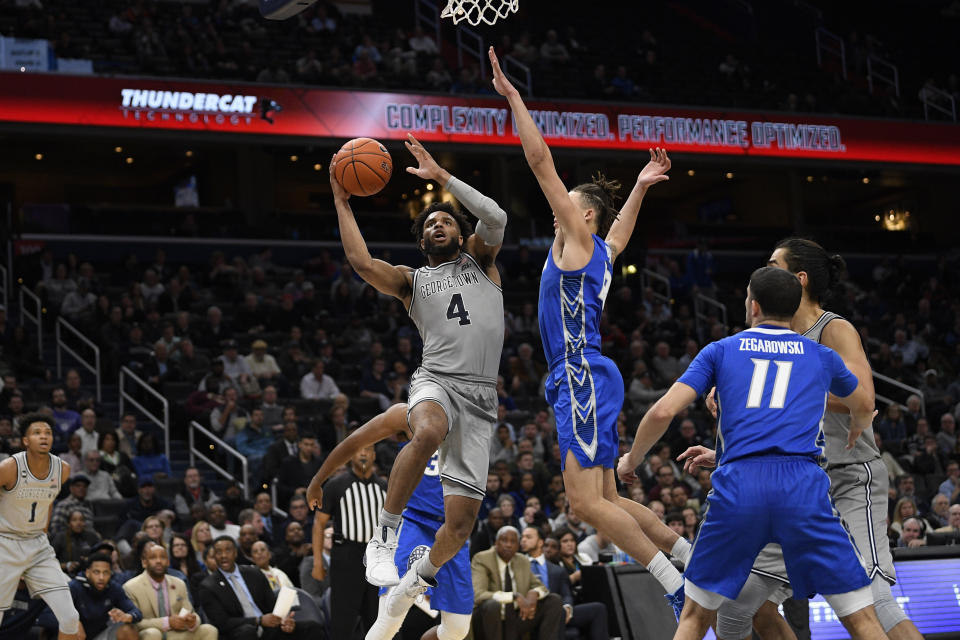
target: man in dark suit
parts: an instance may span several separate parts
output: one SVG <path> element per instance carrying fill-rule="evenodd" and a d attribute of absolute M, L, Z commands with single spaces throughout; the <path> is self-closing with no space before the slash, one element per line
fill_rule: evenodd
<path fill-rule="evenodd" d="M 297 456 L 299 452 L 298 442 L 299 438 L 297 421 L 286 421 L 284 425 L 281 438 L 272 443 L 268 448 L 263 460 L 263 480 L 269 484 L 278 475 L 285 459 L 291 456 Z M 280 504 L 287 504 L 281 500 Z"/>
<path fill-rule="evenodd" d="M 214 541 L 214 552 L 218 570 L 205 578 L 200 586 L 200 601 L 209 620 L 223 636 L 235 640 L 314 640 L 320 636 L 321 626 L 310 621 L 295 622 L 292 613 L 282 619 L 272 613 L 276 598 L 265 575 L 256 567 L 238 566 L 236 562 L 237 554 L 237 544 L 230 536 L 221 536 Z"/>
<path fill-rule="evenodd" d="M 281 504 L 288 504 L 291 498 L 296 494 L 305 494 L 307 487 L 320 467 L 322 462 L 319 455 L 320 451 L 316 436 L 310 432 L 304 432 L 299 435 L 298 454 L 284 458 L 278 473 L 278 499 Z"/>
<path fill-rule="evenodd" d="M 609 639 L 606 608 L 603 603 L 595 602 L 574 604 L 568 573 L 557 564 L 549 559 L 550 556 L 559 557 L 559 541 L 555 538 L 543 539 L 539 530 L 534 527 L 527 527 L 522 532 L 520 544 L 521 550 L 529 556 L 532 573 L 540 578 L 553 594 L 559 595 L 563 603 L 565 624 L 561 626 L 560 639 L 564 637 L 565 630 L 575 629 L 580 637 L 592 640 L 605 640 Z M 549 544 L 551 553 L 544 552 Z"/>
<path fill-rule="evenodd" d="M 561 629 L 562 613 L 561 600 L 558 595 L 550 593 L 539 577 L 532 572 L 529 559 L 517 553 L 519 545 L 519 533 L 515 527 L 505 526 L 498 531 L 494 548 L 476 553 L 471 561 L 472 579 L 474 590 L 474 627 L 481 627 L 486 640 L 497 640 L 517 638 L 528 632 L 537 640 L 557 640 Z"/>

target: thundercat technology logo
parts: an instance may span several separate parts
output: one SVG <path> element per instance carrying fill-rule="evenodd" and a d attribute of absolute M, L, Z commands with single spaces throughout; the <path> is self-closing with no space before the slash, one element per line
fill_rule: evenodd
<path fill-rule="evenodd" d="M 258 96 L 238 94 L 224 94 L 189 91 L 173 91 L 124 88 L 121 92 L 121 103 L 120 108 L 125 118 L 149 121 L 168 121 L 198 123 L 210 123 L 238 125 L 242 123 L 250 124 L 257 115 L 255 108 L 258 101 Z"/>

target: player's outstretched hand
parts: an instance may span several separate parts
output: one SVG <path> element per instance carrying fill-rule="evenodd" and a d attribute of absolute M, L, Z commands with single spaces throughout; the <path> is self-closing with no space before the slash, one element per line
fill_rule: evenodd
<path fill-rule="evenodd" d="M 434 180 L 444 186 L 451 175 L 442 168 L 425 148 L 413 135 L 408 133 L 408 139 L 404 143 L 409 152 L 414 156 L 418 163 L 418 167 L 407 167 L 406 171 L 425 180 Z"/>
<path fill-rule="evenodd" d="M 879 413 L 875 409 L 867 420 L 864 416 L 858 416 L 855 414 L 851 416 L 850 427 L 846 449 L 848 450 L 853 449 L 857 440 L 864 431 L 872 425 L 874 420 Z"/>
<path fill-rule="evenodd" d="M 331 189 L 335 200 L 346 200 L 350 198 L 350 193 L 346 191 L 336 178 L 335 176 L 336 156 L 335 153 L 330 162 L 329 169 Z"/>
<path fill-rule="evenodd" d="M 696 473 L 699 468 L 711 468 L 716 466 L 715 451 L 702 445 L 697 445 L 688 448 L 682 453 L 677 456 L 677 461 L 684 461 L 683 472 L 692 474 Z"/>
<path fill-rule="evenodd" d="M 492 67 L 493 85 L 495 90 L 501 95 L 508 98 L 512 96 L 520 96 L 517 90 L 507 78 L 503 72 L 499 64 L 498 59 L 493 46 L 488 48 L 488 54 Z"/>
<path fill-rule="evenodd" d="M 647 165 L 643 168 L 638 176 L 637 181 L 638 186 L 646 189 L 657 183 L 669 180 L 669 176 L 665 175 L 671 169 L 671 163 L 666 150 L 658 147 L 654 150 L 653 148 L 649 149 L 650 156 L 650 160 Z"/>
<path fill-rule="evenodd" d="M 617 469 L 617 473 L 621 481 L 626 484 L 632 484 L 637 480 L 636 471 L 638 464 L 633 460 L 631 455 L 627 454 L 620 458 Z"/>
<path fill-rule="evenodd" d="M 705 399 L 706 407 L 713 417 L 715 420 L 718 414 L 717 410 L 718 408 L 715 397 L 716 387 L 712 387 Z"/>

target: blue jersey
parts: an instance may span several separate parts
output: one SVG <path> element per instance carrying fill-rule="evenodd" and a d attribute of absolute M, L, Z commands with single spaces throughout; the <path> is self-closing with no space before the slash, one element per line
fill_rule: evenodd
<path fill-rule="evenodd" d="M 816 458 L 823 454 L 818 442 L 829 391 L 840 397 L 847 397 L 857 388 L 858 380 L 834 351 L 787 329 L 762 325 L 707 345 L 678 380 L 702 394 L 715 385 L 718 409 L 717 466 L 737 459 L 760 455 L 798 455 Z"/>
<path fill-rule="evenodd" d="M 612 268 L 611 251 L 602 239 L 593 234 L 593 252 L 587 265 L 577 271 L 563 271 L 554 263 L 552 248 L 548 255 L 540 282 L 538 312 L 538 319 L 546 360 L 553 367 L 561 358 L 582 352 L 586 349 L 600 352 L 601 338 L 599 327 L 602 309 L 612 280 Z"/>
<path fill-rule="evenodd" d="M 416 487 L 407 504 L 403 517 L 421 521 L 444 522 L 444 506 L 442 486 L 439 473 L 438 452 L 435 452 L 428 462 L 421 480 Z"/>

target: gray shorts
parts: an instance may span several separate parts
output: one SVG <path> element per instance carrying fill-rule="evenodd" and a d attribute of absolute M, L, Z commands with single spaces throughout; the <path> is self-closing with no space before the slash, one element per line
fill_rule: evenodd
<path fill-rule="evenodd" d="M 886 535 L 888 508 L 888 491 L 889 481 L 887 468 L 880 458 L 864 463 L 849 464 L 826 469 L 831 481 L 830 492 L 834 505 L 855 543 L 871 580 L 879 576 L 891 585 L 896 583 L 896 575 L 888 540 Z"/>
<path fill-rule="evenodd" d="M 765 546 L 758 555 L 756 560 L 751 570 L 751 574 L 764 579 L 764 583 L 770 586 L 770 593 L 765 599 L 769 599 L 779 605 L 792 595 L 782 550 L 780 545 L 772 543 Z M 758 606 L 762 604 L 762 599 Z"/>
<path fill-rule="evenodd" d="M 429 401 L 439 404 L 447 417 L 448 433 L 439 448 L 439 468 L 444 495 L 458 495 L 480 500 L 485 496 L 486 479 L 489 466 L 490 442 L 496 422 L 498 400 L 495 385 L 469 382 L 435 374 L 420 368 L 414 374 L 411 380 L 408 404 L 408 422 L 410 413 L 418 403 Z M 415 430 L 415 425 L 410 424 L 411 430 Z"/>
<path fill-rule="evenodd" d="M 51 591 L 69 588 L 67 576 L 63 573 L 54 551 L 44 534 L 34 538 L 22 539 L 0 535 L 0 612 L 8 610 L 13 602 L 20 578 L 24 580 L 31 595 L 35 597 Z"/>

